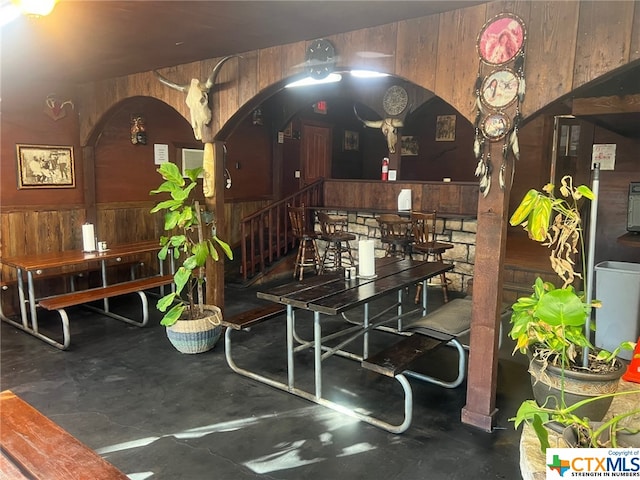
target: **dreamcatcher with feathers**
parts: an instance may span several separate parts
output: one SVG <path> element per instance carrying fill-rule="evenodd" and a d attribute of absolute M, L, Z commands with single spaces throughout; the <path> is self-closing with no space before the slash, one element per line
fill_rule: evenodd
<path fill-rule="evenodd" d="M 520 107 L 524 99 L 526 87 L 524 75 L 525 61 L 524 47 L 526 38 L 525 23 L 516 15 L 509 13 L 503 13 L 487 21 L 480 31 L 477 40 L 477 51 L 480 59 L 475 87 L 476 105 L 474 148 L 474 156 L 477 161 L 475 176 L 480 178 L 480 192 L 486 197 L 490 190 L 493 165 L 487 142 L 503 141 L 499 175 L 500 188 L 504 189 L 506 184 L 505 175 L 510 151 L 516 160 L 520 157 L 518 138 L 518 129 L 522 120 Z M 511 181 L 513 181 L 513 167 Z"/>

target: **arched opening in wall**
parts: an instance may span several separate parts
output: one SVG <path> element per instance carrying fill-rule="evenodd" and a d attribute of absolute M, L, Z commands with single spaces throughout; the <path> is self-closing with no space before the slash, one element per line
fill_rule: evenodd
<path fill-rule="evenodd" d="M 617 240 L 626 233 L 629 184 L 640 179 L 640 115 L 640 62 L 635 62 L 574 91 L 526 119 L 523 128 L 519 131 L 520 160 L 516 161 L 509 205 L 509 214 L 513 213 L 526 192 L 531 188 L 540 189 L 547 183 L 558 184 L 563 175 L 569 174 L 580 184 L 591 185 L 592 172 L 591 168 L 594 145 L 616 146 L 614 157 L 606 159 L 608 164 L 600 173 L 594 263 L 609 260 L 631 262 L 640 262 L 640 249 L 623 244 Z M 505 276 L 505 301 L 510 302 L 524 291 L 529 291 L 537 274 L 557 283 L 557 276 L 551 271 L 548 249 L 529 239 L 520 227 L 508 227 Z M 590 229 L 588 203 L 582 215 L 585 231 Z M 515 277 L 526 278 L 521 282 L 514 281 Z"/>
<path fill-rule="evenodd" d="M 227 149 L 227 165 L 234 179 L 233 188 L 225 193 L 225 198 L 235 200 L 255 198 L 256 194 L 265 194 L 264 176 L 258 176 L 269 165 L 274 178 L 273 198 L 278 199 L 294 192 L 318 176 L 337 179 L 380 180 L 382 158 L 396 155 L 398 181 L 441 181 L 444 177 L 457 181 L 474 181 L 473 142 L 473 126 L 451 106 L 428 91 L 401 78 L 390 76 L 363 78 L 342 71 L 342 80 L 338 82 L 284 89 L 286 82 L 274 85 L 246 104 L 221 130 L 216 139 L 225 141 Z M 330 152 L 330 166 L 324 169 L 312 164 L 317 158 L 308 159 L 309 149 L 304 135 L 305 129 L 317 137 L 326 136 Z M 397 130 L 396 154 L 390 154 L 387 139 L 379 124 L 385 118 L 403 124 Z M 399 88 L 406 94 L 405 102 L 402 106 L 388 100 L 390 90 Z"/>
<path fill-rule="evenodd" d="M 160 100 L 150 97 L 137 96 L 125 99 L 112 107 L 97 124 L 84 149 L 87 166 L 87 198 L 95 200 L 86 202 L 96 208 L 91 218 L 100 239 L 111 245 L 123 244 L 148 240 L 157 240 L 163 232 L 163 217 L 149 212 L 158 199 L 150 196 L 149 192 L 161 185 L 162 179 L 156 171 L 160 162 L 171 161 L 181 167 L 182 149 L 203 149 L 202 143 L 194 139 L 190 123 L 174 109 Z M 145 265 L 156 266 L 157 260 L 151 254 Z"/>
<path fill-rule="evenodd" d="M 181 149 L 203 149 L 202 143 L 194 139 L 193 132 L 188 122 L 174 109 L 156 98 L 139 96 L 126 99 L 113 106 L 104 116 L 95 130 L 96 135 L 91 137 L 94 153 L 95 195 L 97 204 L 117 202 L 150 202 L 149 191 L 157 187 L 161 178 L 156 172 L 159 162 L 167 160 L 182 166 Z"/>

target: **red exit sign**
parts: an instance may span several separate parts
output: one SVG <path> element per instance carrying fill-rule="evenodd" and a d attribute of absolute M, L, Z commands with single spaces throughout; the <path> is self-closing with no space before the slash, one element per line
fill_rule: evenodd
<path fill-rule="evenodd" d="M 327 102 L 323 100 L 316 102 L 313 107 L 314 107 L 314 112 L 317 113 L 322 114 L 326 114 L 327 112 Z"/>

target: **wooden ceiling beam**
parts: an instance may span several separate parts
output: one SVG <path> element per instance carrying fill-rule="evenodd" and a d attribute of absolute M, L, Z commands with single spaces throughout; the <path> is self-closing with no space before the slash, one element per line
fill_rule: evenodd
<path fill-rule="evenodd" d="M 574 98 L 572 104 L 572 114 L 576 116 L 598 115 L 609 114 L 632 113 L 640 113 L 640 94 L 632 94 L 634 95 L 582 98 Z"/>

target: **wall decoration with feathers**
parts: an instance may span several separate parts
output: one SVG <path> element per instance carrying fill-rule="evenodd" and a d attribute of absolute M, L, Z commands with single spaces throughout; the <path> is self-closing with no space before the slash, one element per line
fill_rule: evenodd
<path fill-rule="evenodd" d="M 499 178 L 500 188 L 505 189 L 505 173 L 510 151 L 516 160 L 519 159 L 518 129 L 522 119 L 520 106 L 524 99 L 526 87 L 524 75 L 526 30 L 524 22 L 517 16 L 511 13 L 502 13 L 486 22 L 477 38 L 477 51 L 480 59 L 475 87 L 476 103 L 474 154 L 477 161 L 475 176 L 480 177 L 480 190 L 485 198 L 491 187 L 491 174 L 493 170 L 490 151 L 486 151 L 486 142 L 504 141 Z"/>

